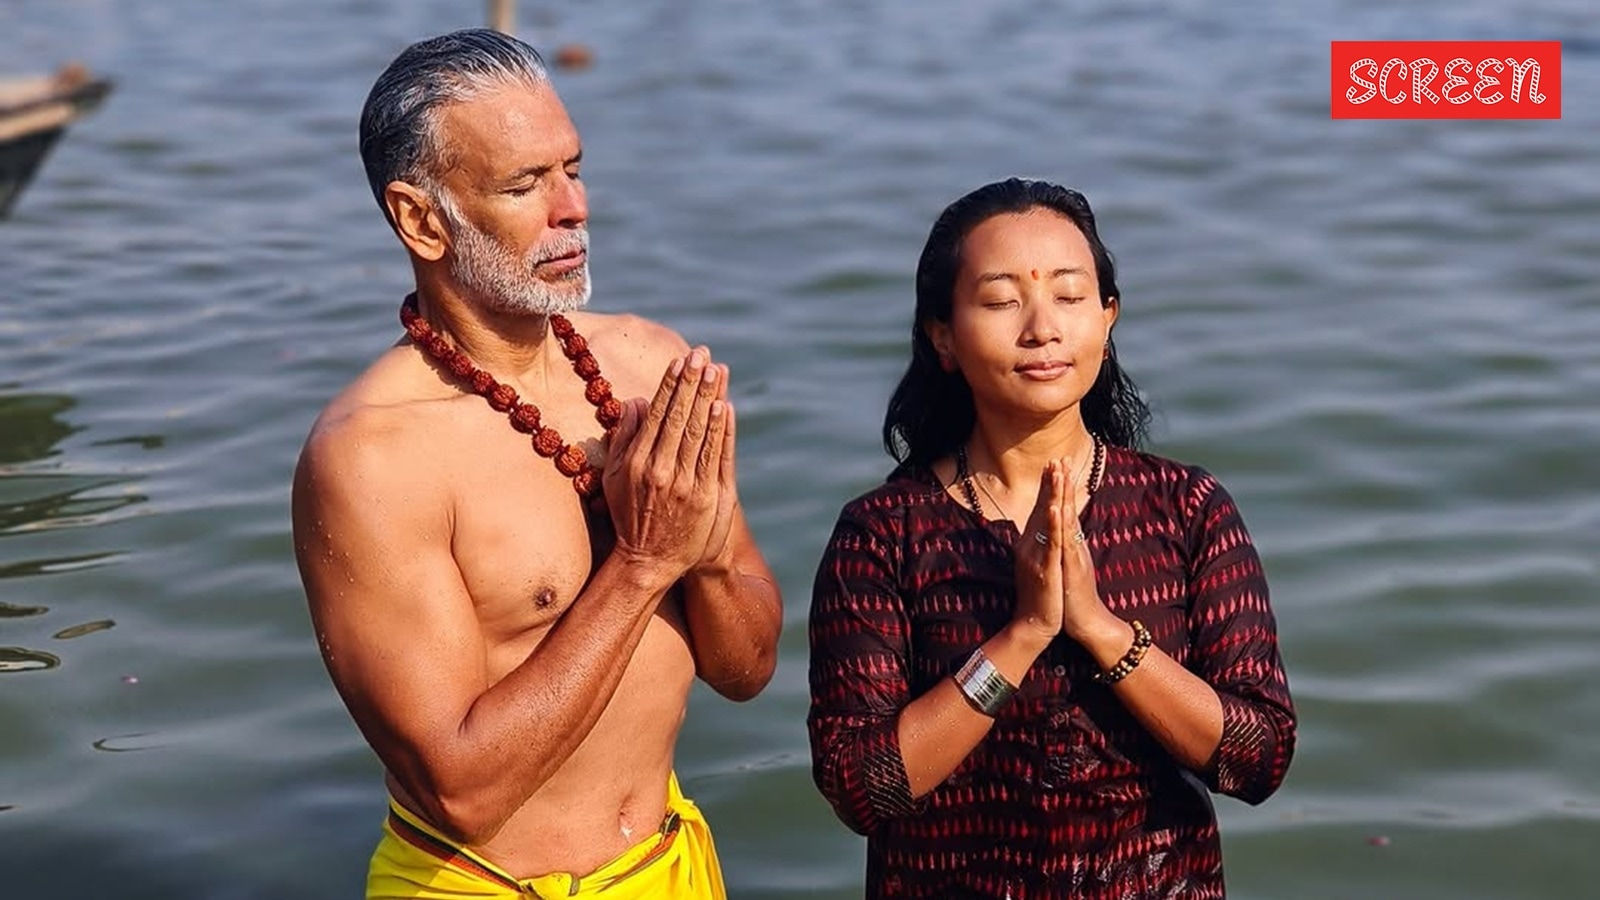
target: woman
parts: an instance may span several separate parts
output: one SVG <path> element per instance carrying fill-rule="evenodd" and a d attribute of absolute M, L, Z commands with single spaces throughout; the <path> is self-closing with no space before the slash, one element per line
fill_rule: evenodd
<path fill-rule="evenodd" d="M 1138 451 L 1150 414 L 1119 367 L 1110 338 L 1120 310 L 1114 267 L 1084 196 L 1056 185 L 1015 179 L 981 188 L 949 206 L 934 225 L 918 265 L 912 361 L 888 406 L 884 445 L 900 463 L 884 484 L 845 506 L 818 570 L 811 613 L 811 741 L 816 782 L 847 826 L 868 837 L 868 897 L 1209 898 L 1224 895 L 1218 829 L 1207 789 L 1259 804 L 1280 785 L 1293 751 L 1295 723 L 1260 562 L 1229 494 L 1204 470 Z"/>

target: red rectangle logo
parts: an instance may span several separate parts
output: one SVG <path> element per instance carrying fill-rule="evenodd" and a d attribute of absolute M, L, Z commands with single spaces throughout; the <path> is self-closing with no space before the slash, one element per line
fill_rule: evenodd
<path fill-rule="evenodd" d="M 1331 41 L 1331 117 L 1335 119 L 1555 119 L 1561 118 L 1560 41 Z"/>

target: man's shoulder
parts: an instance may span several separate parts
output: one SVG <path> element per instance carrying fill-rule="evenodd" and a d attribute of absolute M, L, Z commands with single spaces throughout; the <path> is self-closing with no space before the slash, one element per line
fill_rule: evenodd
<path fill-rule="evenodd" d="M 370 370 L 329 402 L 311 427 L 299 459 L 302 468 L 325 469 L 344 478 L 357 475 L 369 478 L 404 471 L 415 456 L 422 456 L 433 443 L 427 438 L 438 426 L 449 400 L 410 396 L 379 379 Z"/>
<path fill-rule="evenodd" d="M 603 352 L 622 353 L 630 356 L 645 355 L 653 358 L 681 356 L 689 350 L 683 337 L 670 327 L 636 314 L 624 313 L 604 313 L 583 311 L 571 314 L 569 318 L 577 330 L 586 337 L 591 346 Z"/>
<path fill-rule="evenodd" d="M 577 331 L 584 336 L 608 378 L 621 397 L 651 395 L 670 361 L 686 354 L 689 348 L 684 339 L 670 327 L 635 314 L 609 314 L 584 311 L 569 316 Z"/>

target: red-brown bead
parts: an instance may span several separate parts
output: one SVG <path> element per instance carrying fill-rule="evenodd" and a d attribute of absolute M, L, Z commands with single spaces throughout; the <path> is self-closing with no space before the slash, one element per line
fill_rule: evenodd
<path fill-rule="evenodd" d="M 471 376 L 472 387 L 475 393 L 486 396 L 498 386 L 498 382 L 487 372 L 480 369 L 473 372 Z"/>
<path fill-rule="evenodd" d="M 575 372 L 586 381 L 600 375 L 600 368 L 598 362 L 592 354 L 587 351 L 573 358 L 573 367 Z"/>
<path fill-rule="evenodd" d="M 574 477 L 587 466 L 587 457 L 581 449 L 573 445 L 566 445 L 555 459 L 556 468 L 566 477 Z"/>
<path fill-rule="evenodd" d="M 516 390 L 505 384 L 499 384 L 492 391 L 487 398 L 492 408 L 498 412 L 507 412 L 520 401 Z"/>
<path fill-rule="evenodd" d="M 450 371 L 458 377 L 464 378 L 477 371 L 469 358 L 458 350 L 451 350 L 446 358 L 446 364 Z"/>
<path fill-rule="evenodd" d="M 581 496 L 588 497 L 594 496 L 600 487 L 600 472 L 592 467 L 588 467 L 573 476 L 574 487 Z"/>
<path fill-rule="evenodd" d="M 550 328 L 559 339 L 564 339 L 575 334 L 575 329 L 567 318 L 559 314 L 554 314 L 549 317 Z"/>
<path fill-rule="evenodd" d="M 588 350 L 587 340 L 580 334 L 574 333 L 561 339 L 564 353 L 570 359 L 575 358 Z"/>
<path fill-rule="evenodd" d="M 620 422 L 622 411 L 622 404 L 614 398 L 607 398 L 596 411 L 596 419 L 609 431 L 615 428 Z"/>
<path fill-rule="evenodd" d="M 559 434 L 552 428 L 543 428 L 533 435 L 532 441 L 535 451 L 541 456 L 548 458 L 553 457 L 563 449 L 563 442 Z"/>
<path fill-rule="evenodd" d="M 607 380 L 597 375 L 588 381 L 585 393 L 586 400 L 593 405 L 599 406 L 611 397 L 611 386 Z"/>
<path fill-rule="evenodd" d="M 528 434 L 532 434 L 540 428 L 541 414 L 537 407 L 529 404 L 519 404 L 510 413 L 511 424 L 517 431 Z"/>

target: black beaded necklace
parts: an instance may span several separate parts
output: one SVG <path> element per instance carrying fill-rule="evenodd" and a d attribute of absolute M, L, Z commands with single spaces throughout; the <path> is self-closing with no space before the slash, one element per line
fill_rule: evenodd
<path fill-rule="evenodd" d="M 969 507 L 982 518 L 986 518 L 969 465 L 965 443 L 956 448 L 957 478 Z M 1092 448 L 1092 463 L 1086 486 L 1087 492 L 1092 495 L 1097 489 L 1103 469 L 1105 454 L 1105 445 L 1098 435 L 1091 434 Z"/>

